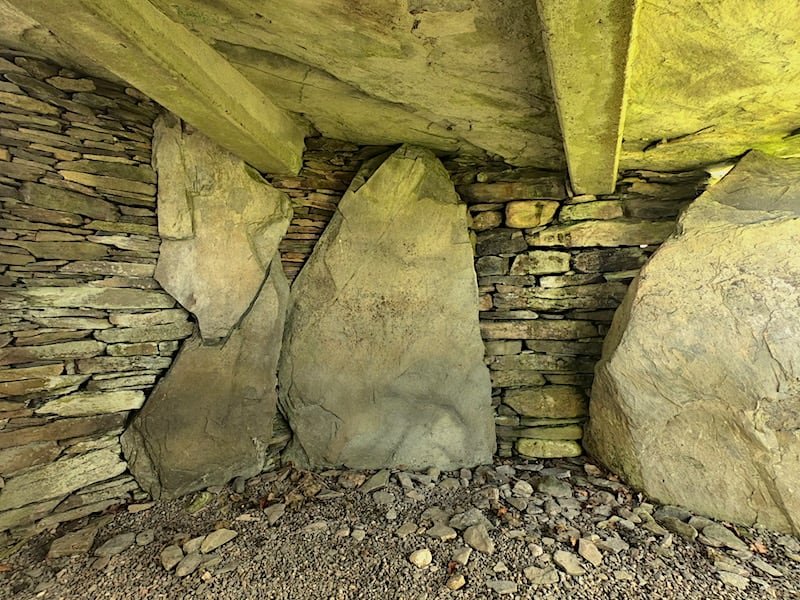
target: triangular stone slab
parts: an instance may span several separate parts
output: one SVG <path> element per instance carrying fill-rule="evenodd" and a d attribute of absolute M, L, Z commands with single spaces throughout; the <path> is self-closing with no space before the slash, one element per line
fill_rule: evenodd
<path fill-rule="evenodd" d="M 280 367 L 281 404 L 295 434 L 287 456 L 296 463 L 371 468 L 392 466 L 452 468 L 490 462 L 495 444 L 489 373 L 483 362 L 484 349 L 479 330 L 477 285 L 464 205 L 460 201 L 446 171 L 436 157 L 427 151 L 404 145 L 377 168 L 364 167 L 342 199 L 339 208 L 294 285 Z"/>

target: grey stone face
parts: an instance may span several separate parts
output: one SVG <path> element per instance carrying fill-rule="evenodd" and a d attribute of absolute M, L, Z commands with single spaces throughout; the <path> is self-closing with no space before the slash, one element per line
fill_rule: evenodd
<path fill-rule="evenodd" d="M 261 471 L 272 435 L 272 424 L 276 409 L 276 371 L 288 295 L 288 284 L 276 258 L 255 302 L 236 330 L 220 345 L 205 345 L 197 334 L 186 341 L 170 371 L 156 388 L 122 438 L 122 445 L 131 470 L 143 488 L 156 497 L 176 497 L 212 485 L 221 485 L 238 476 L 250 477 Z"/>
<path fill-rule="evenodd" d="M 366 179 L 363 172 L 355 179 L 311 257 L 294 284 L 280 368 L 281 402 L 295 435 L 288 457 L 300 463 L 371 468 L 401 465 L 418 468 L 432 465 L 449 468 L 489 462 L 495 445 L 488 372 L 483 363 L 483 349 L 477 319 L 477 289 L 465 212 L 441 163 L 430 152 L 403 146 Z"/>
<path fill-rule="evenodd" d="M 590 452 L 656 499 L 719 518 L 800 533 L 800 491 L 796 485 L 800 466 L 800 349 L 800 308 L 797 301 L 800 273 L 797 245 L 800 234 L 800 161 L 750 154 L 720 183 L 711 188 L 689 207 L 679 222 L 679 233 L 662 246 L 644 268 L 615 318 L 594 383 L 586 444 Z"/>
<path fill-rule="evenodd" d="M 264 274 L 290 221 L 291 213 L 288 197 L 262 180 L 255 171 L 200 133 L 183 131 L 180 124 L 163 116 L 156 123 L 155 159 L 159 175 L 159 232 L 163 238 L 155 277 L 166 290 L 197 317 L 201 335 L 206 342 L 226 337 L 252 303 L 264 279 Z"/>

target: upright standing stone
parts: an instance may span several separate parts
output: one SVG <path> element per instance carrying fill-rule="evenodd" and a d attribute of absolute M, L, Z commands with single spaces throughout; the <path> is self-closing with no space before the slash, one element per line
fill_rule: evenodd
<path fill-rule="evenodd" d="M 291 208 L 287 196 L 266 183 L 254 170 L 200 133 L 182 129 L 178 119 L 161 118 L 156 122 L 154 156 L 159 178 L 159 231 L 163 239 L 155 275 L 159 284 L 197 317 L 203 340 L 212 341 L 226 337 L 253 302 L 264 279 L 264 275 L 291 218 Z"/>
<path fill-rule="evenodd" d="M 442 165 L 429 151 L 403 146 L 371 174 L 365 166 L 343 198 L 337 212 L 294 285 L 280 368 L 281 402 L 295 435 L 288 457 L 302 464 L 372 468 L 402 465 L 415 469 L 433 465 L 447 469 L 490 462 L 495 442 L 488 371 L 483 363 L 483 348 L 478 325 L 477 288 L 465 211 Z"/>
<path fill-rule="evenodd" d="M 288 297 L 288 285 L 277 256 L 255 302 L 238 327 L 220 346 L 204 345 L 198 334 L 186 341 L 169 372 L 158 385 L 122 438 L 122 446 L 132 472 L 141 486 L 154 497 L 172 498 L 212 485 L 221 485 L 238 476 L 249 477 L 261 471 L 272 435 L 272 424 L 276 409 L 276 371 Z"/>
<path fill-rule="evenodd" d="M 616 315 L 596 372 L 586 446 L 591 453 L 656 499 L 717 518 L 800 533 L 800 331 L 800 253 L 800 160 L 771 158 L 751 152 L 718 184 L 710 188 L 686 210 L 679 222 L 679 233 L 665 243 L 645 266 Z"/>

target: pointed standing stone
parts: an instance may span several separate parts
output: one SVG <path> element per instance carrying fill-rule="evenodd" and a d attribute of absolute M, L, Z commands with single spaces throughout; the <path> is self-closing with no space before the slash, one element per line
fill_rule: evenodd
<path fill-rule="evenodd" d="M 490 462 L 495 442 L 489 380 L 478 323 L 477 288 L 465 211 L 442 164 L 429 151 L 403 146 L 372 173 L 363 168 L 340 203 L 339 208 L 294 285 L 280 369 L 282 406 L 296 435 L 287 455 L 298 464 L 333 465 L 367 468 L 403 465 L 417 469 L 433 465 L 448 469 Z"/>

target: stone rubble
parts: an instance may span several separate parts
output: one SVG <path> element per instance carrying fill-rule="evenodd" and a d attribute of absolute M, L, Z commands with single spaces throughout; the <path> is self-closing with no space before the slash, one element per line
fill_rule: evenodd
<path fill-rule="evenodd" d="M 66 599 L 113 589 L 116 598 L 133 597 L 136 581 L 153 580 L 163 594 L 180 596 L 192 591 L 243 593 L 291 588 L 293 597 L 328 597 L 347 592 L 348 582 L 360 580 L 367 598 L 435 594 L 441 589 L 465 598 L 484 598 L 493 594 L 524 597 L 544 593 L 553 598 L 581 597 L 581 593 L 630 599 L 644 597 L 793 598 L 800 589 L 800 540 L 751 528 L 732 528 L 676 507 L 656 506 L 581 458 L 558 462 L 502 464 L 461 472 L 435 474 L 390 470 L 381 489 L 392 496 L 398 522 L 387 521 L 371 496 L 352 488 L 353 472 L 332 469 L 311 478 L 320 485 L 309 486 L 309 474 L 289 467 L 246 480 L 241 494 L 230 487 L 215 490 L 202 511 L 190 514 L 191 501 L 158 502 L 148 510 L 118 513 L 114 521 L 84 522 L 83 527 L 56 538 L 42 533 L 0 560 L 10 562 L 9 570 L 0 569 L 0 582 L 22 597 L 56 583 Z M 702 522 L 710 535 L 690 540 L 649 531 L 647 517 Z M 72 535 L 96 532 L 95 551 L 84 544 L 83 556 L 61 556 L 58 551 Z M 569 487 L 570 496 L 555 496 L 540 490 L 538 483 L 552 478 Z M 476 531 L 496 548 L 491 556 L 465 545 Z M 519 482 L 528 483 L 533 490 L 523 510 L 512 505 Z M 454 520 L 459 524 L 479 522 L 445 536 L 430 536 L 431 528 L 444 531 Z M 422 500 L 408 499 L 400 481 L 428 481 L 416 484 Z M 469 480 L 469 485 L 453 489 L 436 484 L 454 478 Z M 141 546 L 132 541 L 148 531 L 155 541 Z M 41 546 L 50 547 L 50 557 L 38 566 Z M 280 507 L 283 517 L 271 523 L 270 508 Z M 92 564 L 101 577 L 85 576 Z M 264 578 L 258 565 L 269 570 L 271 577 Z"/>

